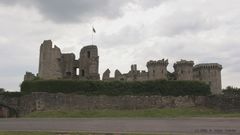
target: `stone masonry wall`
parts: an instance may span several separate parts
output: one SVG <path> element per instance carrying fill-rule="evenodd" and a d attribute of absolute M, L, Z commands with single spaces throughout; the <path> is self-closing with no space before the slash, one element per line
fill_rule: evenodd
<path fill-rule="evenodd" d="M 79 110 L 86 109 L 84 110 L 95 109 L 136 109 L 159 108 L 166 108 L 183 107 L 205 106 L 206 97 L 202 96 L 196 97 L 191 96 L 177 97 L 168 96 L 164 97 L 160 96 L 89 96 L 70 94 L 66 94 L 60 93 L 56 94 L 44 93 L 31 93 L 33 94 L 21 97 L 20 108 L 21 112 L 21 116 L 22 115 L 35 111 L 58 110 Z"/>
<path fill-rule="evenodd" d="M 19 116 L 22 116 L 31 112 L 37 111 L 60 110 L 65 110 L 69 111 L 74 110 L 80 110 L 103 109 L 136 109 L 159 108 L 165 108 L 186 107 L 194 107 L 201 106 L 219 109 L 227 112 L 231 111 L 236 112 L 240 112 L 240 97 L 232 97 L 220 95 L 216 96 L 185 96 L 181 97 L 165 96 L 166 97 L 160 96 L 88 96 L 72 94 L 67 94 L 59 93 L 55 94 L 40 92 L 42 93 L 34 93 L 20 97 L 6 98 L 0 96 L 0 102 L 12 108 L 15 108 Z"/>

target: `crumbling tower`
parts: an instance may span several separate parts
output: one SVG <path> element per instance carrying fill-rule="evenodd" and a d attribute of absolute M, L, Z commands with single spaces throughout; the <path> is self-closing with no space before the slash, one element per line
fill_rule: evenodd
<path fill-rule="evenodd" d="M 98 70 L 99 64 L 99 59 L 97 46 L 93 45 L 89 45 L 82 48 L 80 52 L 79 69 L 79 79 L 97 80 L 101 79 L 100 78 Z"/>
<path fill-rule="evenodd" d="M 42 79 L 60 79 L 62 78 L 61 61 L 61 50 L 55 45 L 53 49 L 52 46 L 52 41 L 50 40 L 46 40 L 41 44 L 40 49 L 39 67 L 39 71 L 38 76 Z"/>
<path fill-rule="evenodd" d="M 193 67 L 194 63 L 193 61 L 179 60 L 181 61 L 176 61 L 178 62 L 174 63 L 174 71 L 176 78 L 176 80 L 193 80 Z"/>
<path fill-rule="evenodd" d="M 168 60 L 167 60 L 161 59 L 163 60 L 153 61 L 148 61 L 147 64 L 148 72 L 148 76 L 149 80 L 163 79 L 167 79 L 167 70 Z"/>
<path fill-rule="evenodd" d="M 212 94 L 220 94 L 221 92 L 221 75 L 222 65 L 221 65 L 217 63 L 207 63 L 203 64 L 199 64 L 195 66 L 194 65 L 193 72 L 193 76 L 194 80 L 198 80 L 203 81 L 210 85 L 211 90 Z"/>

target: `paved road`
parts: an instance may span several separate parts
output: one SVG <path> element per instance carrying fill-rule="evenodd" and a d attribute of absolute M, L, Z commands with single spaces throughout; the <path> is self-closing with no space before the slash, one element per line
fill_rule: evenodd
<path fill-rule="evenodd" d="M 62 118 L 58 119 L 52 118 L 19 118 L 15 119 L 0 119 L 0 130 L 16 131 L 36 131 L 34 130 L 41 131 L 67 131 L 98 132 L 118 133 L 129 132 L 157 133 L 186 133 L 191 134 L 195 133 L 204 134 L 231 134 L 235 135 L 240 134 L 240 119 L 214 118 L 189 118 L 165 119 L 143 118 L 134 119 L 122 118 L 79 118 L 75 119 L 71 118 Z"/>

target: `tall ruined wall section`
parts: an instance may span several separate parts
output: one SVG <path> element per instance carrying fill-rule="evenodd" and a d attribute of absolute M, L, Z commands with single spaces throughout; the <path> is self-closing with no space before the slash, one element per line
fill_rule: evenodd
<path fill-rule="evenodd" d="M 162 59 L 162 60 L 155 61 L 151 61 L 147 62 L 148 74 L 148 79 L 151 80 L 163 79 L 167 79 L 167 70 L 168 60 L 166 60 Z"/>
<path fill-rule="evenodd" d="M 53 49 L 52 46 L 52 41 L 50 40 L 46 40 L 41 44 L 40 49 L 39 67 L 39 71 L 38 76 L 43 79 L 58 79 L 62 78 L 61 61 L 61 53 L 60 49 L 56 46 L 55 45 Z"/>
<path fill-rule="evenodd" d="M 176 80 L 193 80 L 193 68 L 194 62 L 192 61 L 180 60 L 182 61 L 177 61 L 174 65 L 174 73 L 176 77 Z"/>
<path fill-rule="evenodd" d="M 78 67 L 76 63 L 78 62 L 75 59 L 75 55 L 73 53 L 69 53 L 67 54 L 62 54 L 61 65 L 63 76 L 64 79 L 68 79 L 77 78 L 76 75 L 76 68 Z"/>
<path fill-rule="evenodd" d="M 79 66 L 80 76 L 79 74 L 79 79 L 86 79 L 95 80 L 99 80 L 100 78 L 98 70 L 99 68 L 99 59 L 97 46 L 93 45 L 88 45 L 90 46 L 85 46 L 85 47 L 81 49 L 80 55 Z"/>
<path fill-rule="evenodd" d="M 221 78 L 221 74 L 222 66 L 220 64 L 214 63 L 207 63 L 205 64 L 199 64 L 195 66 L 194 65 L 193 72 L 193 76 L 194 80 L 204 81 L 205 82 L 210 85 L 211 91 L 214 94 L 220 94 L 222 90 Z"/>

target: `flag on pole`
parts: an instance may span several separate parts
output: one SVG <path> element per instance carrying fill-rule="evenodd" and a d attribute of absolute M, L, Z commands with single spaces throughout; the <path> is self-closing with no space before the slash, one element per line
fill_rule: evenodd
<path fill-rule="evenodd" d="M 92 27 L 93 32 L 96 33 L 96 31 L 94 27 Z"/>

